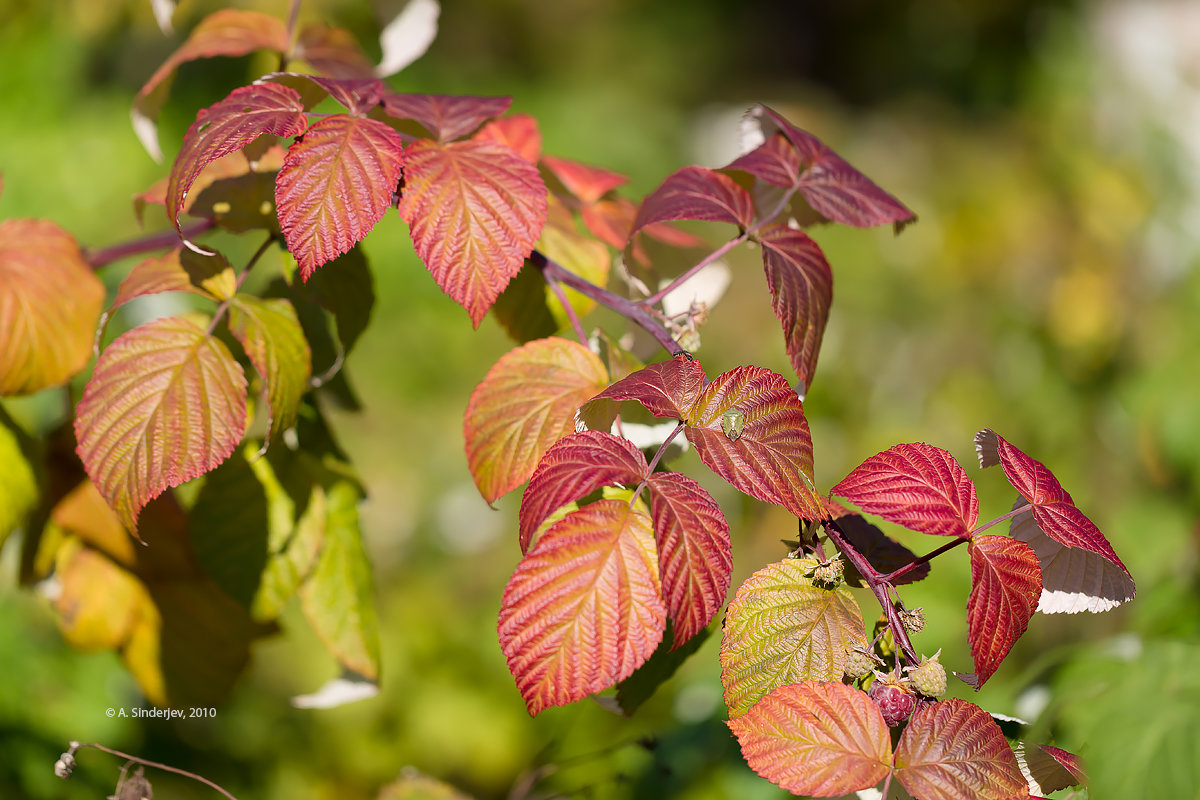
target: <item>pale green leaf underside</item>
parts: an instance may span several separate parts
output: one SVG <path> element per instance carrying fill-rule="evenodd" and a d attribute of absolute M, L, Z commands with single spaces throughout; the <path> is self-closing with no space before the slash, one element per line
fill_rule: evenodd
<path fill-rule="evenodd" d="M 845 586 L 832 590 L 814 586 L 805 573 L 816 564 L 813 560 L 779 561 L 758 571 L 744 582 L 729 605 L 720 654 L 725 700 L 731 719 L 744 714 L 760 699 L 781 686 L 806 680 L 831 681 L 841 680 L 847 652 L 856 645 L 866 643 L 862 614 L 855 599 Z"/>

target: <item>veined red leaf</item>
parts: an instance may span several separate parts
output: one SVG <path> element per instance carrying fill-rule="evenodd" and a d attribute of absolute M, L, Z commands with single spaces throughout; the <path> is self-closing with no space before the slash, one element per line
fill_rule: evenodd
<path fill-rule="evenodd" d="M 1021 740 L 1014 747 L 1014 753 L 1019 768 L 1028 785 L 1029 791 L 1044 795 L 1071 786 L 1087 783 L 1087 777 L 1079 757 L 1062 749 L 1045 745 L 1029 745 Z"/>
<path fill-rule="evenodd" d="M 401 217 L 408 223 L 416 250 L 440 287 L 467 311 L 476 327 L 508 282 L 518 272 L 541 234 L 547 215 L 547 192 L 537 168 L 506 146 L 489 141 L 471 140 L 443 145 L 423 139 L 408 149 L 404 188 L 399 207 Z"/>
<path fill-rule="evenodd" d="M 147 258 L 134 266 L 120 285 L 112 306 L 116 308 L 138 297 L 165 292 L 183 291 L 216 300 L 224 299 L 229 296 L 224 294 L 226 288 L 235 288 L 233 272 L 227 261 L 219 257 L 190 259 L 186 268 L 181 258 L 181 248 L 176 248 L 164 255 Z"/>
<path fill-rule="evenodd" d="M 995 671 L 1013 645 L 1025 631 L 1037 605 L 1042 588 L 1042 578 L 1036 555 L 1026 543 L 1004 536 L 983 534 L 973 537 L 968 546 L 971 564 L 972 588 L 967 605 L 968 632 L 975 668 L 975 688 L 979 689 Z"/>
<path fill-rule="evenodd" d="M 786 350 L 806 393 L 811 384 L 832 301 L 832 272 L 819 246 L 803 232 L 781 225 L 773 225 L 759 232 L 757 238 L 762 248 L 763 264 L 775 314 L 782 324 Z"/>
<path fill-rule="evenodd" d="M 895 776 L 911 794 L 924 800 L 1028 800 L 1028 790 L 1011 749 L 1000 728 L 990 716 L 977 706 L 959 699 L 950 699 L 920 706 L 912 715 L 897 744 L 895 759 Z"/>
<path fill-rule="evenodd" d="M 856 646 L 867 646 L 862 613 L 852 593 L 844 586 L 832 589 L 815 586 L 808 575 L 816 565 L 815 559 L 787 559 L 764 567 L 742 583 L 728 607 L 720 652 L 725 702 L 731 719 L 744 715 L 764 697 L 783 686 L 807 680 L 837 681 L 842 678 L 848 652 Z"/>
<path fill-rule="evenodd" d="M 874 786 L 886 777 L 890 769 L 892 753 L 889 731 L 877 706 L 864 692 L 837 682 L 806 681 L 780 687 L 764 698 L 744 715 L 727 723 L 738 740 L 747 763 L 755 772 L 794 794 L 819 797 L 839 796 Z"/>
<path fill-rule="evenodd" d="M 597 356 L 582 345 L 563 338 L 551 337 L 530 342 L 503 355 L 472 393 L 464 418 L 464 436 L 469 469 L 482 496 L 490 503 L 528 479 L 549 447 L 574 429 L 574 413 L 607 379 L 607 371 Z"/>
<path fill-rule="evenodd" d="M 750 195 L 728 176 L 700 166 L 688 166 L 674 173 L 643 201 L 633 224 L 631 235 L 651 224 L 679 220 L 704 220 L 734 223 L 743 229 L 749 227 L 754 220 L 754 206 Z"/>
<path fill-rule="evenodd" d="M 166 201 L 172 224 L 180 231 L 178 219 L 193 182 L 206 165 L 246 146 L 264 135 L 287 137 L 302 134 L 307 124 L 300 95 L 290 88 L 272 83 L 265 83 L 237 88 L 226 98 L 199 112 L 186 133 L 180 151 L 173 164 L 167 187 Z"/>
<path fill-rule="evenodd" d="M 867 227 L 889 223 L 907 223 L 915 220 L 915 215 L 894 197 L 881 189 L 812 134 L 797 128 L 776 112 L 765 106 L 759 106 L 751 113 L 761 126 L 766 140 L 778 129 L 795 147 L 804 169 L 800 176 L 799 190 L 815 211 L 831 221 L 857 227 Z"/>
<path fill-rule="evenodd" d="M 86 261 L 75 239 L 52 221 L 28 219 L 0 220 L 0 328 L 0 396 L 28 394 L 62 383 L 83 368 L 91 358 L 93 339 L 105 297 L 105 289 Z"/>
<path fill-rule="evenodd" d="M 362 50 L 355 35 L 344 28 L 331 27 L 322 23 L 310 23 L 302 28 L 299 33 L 294 57 L 304 60 L 323 76 L 336 79 L 375 79 L 374 66 Z"/>
<path fill-rule="evenodd" d="M 246 55 L 258 50 L 272 50 L 283 55 L 289 49 L 289 35 L 284 23 L 277 18 L 260 12 L 235 9 L 222 9 L 204 18 L 191 33 L 188 38 L 155 72 L 141 89 L 134 101 L 132 113 L 134 129 L 143 145 L 156 161 L 163 159 L 157 139 L 156 120 L 166 98 L 170 84 L 179 65 L 194 60 L 219 56 L 234 57 Z"/>
<path fill-rule="evenodd" d="M 699 362 L 681 354 L 669 361 L 657 362 L 633 373 L 611 385 L 593 399 L 607 398 L 616 401 L 635 400 L 656 416 L 685 420 L 703 390 L 704 372 Z"/>
<path fill-rule="evenodd" d="M 412 94 L 389 92 L 383 95 L 382 104 L 387 114 L 398 119 L 411 119 L 421 124 L 439 143 L 443 144 L 469 135 L 484 123 L 505 113 L 511 104 L 512 97 L 487 97 L 426 94 Z"/>
<path fill-rule="evenodd" d="M 800 399 L 782 376 L 759 367 L 741 367 L 719 376 L 710 383 L 692 408 L 685 433 L 706 465 L 737 489 L 758 499 L 783 506 L 804 519 L 818 519 L 824 516 L 824 509 L 813 483 L 813 455 L 811 437 Z M 735 439 L 723 430 L 722 418 L 726 414 L 741 415 L 742 428 Z"/>
<path fill-rule="evenodd" d="M 148 501 L 168 489 L 212 470 L 229 456 L 243 437 L 246 421 L 246 381 L 241 369 L 222 342 L 184 318 L 160 318 L 121 335 L 102 353 L 80 401 L 74 425 L 78 443 L 77 452 L 91 480 L 130 531 L 136 531 L 138 514 Z"/>
<path fill-rule="evenodd" d="M 848 513 L 843 510 L 834 514 L 835 521 L 845 537 L 867 560 L 877 571 L 886 574 L 915 561 L 918 557 L 911 550 L 883 533 L 880 529 L 866 521 L 861 515 Z M 924 562 L 891 582 L 895 586 L 918 582 L 928 576 L 930 569 L 929 562 Z M 862 586 L 861 577 L 852 565 L 846 564 L 845 580 L 852 585 Z"/>
<path fill-rule="evenodd" d="M 328 96 L 345 107 L 352 116 L 363 116 L 380 104 L 385 85 L 375 77 L 335 77 L 289 72 L 279 72 L 269 74 L 259 79 L 258 83 L 270 82 L 277 83 L 292 89 L 299 94 L 306 109 L 311 109 Z"/>
<path fill-rule="evenodd" d="M 606 194 L 628 182 L 628 178 L 621 174 L 604 169 L 586 165 L 567 159 L 548 155 L 542 157 L 541 162 L 563 185 L 571 194 L 585 203 L 594 203 Z"/>
<path fill-rule="evenodd" d="M 1136 593 L 1134 581 L 1124 570 L 1096 552 L 1080 548 L 1068 547 L 1046 535 L 1034 520 L 1032 512 L 1028 510 L 1013 517 L 1009 530 L 1013 537 L 1028 544 L 1037 556 L 1042 575 L 1042 590 L 1037 610 L 1043 613 L 1055 613 L 1104 612 L 1132 599 Z M 1018 500 L 1013 509 L 1025 505 L 1025 500 Z"/>
<path fill-rule="evenodd" d="M 333 115 L 316 122 L 290 147 L 276 182 L 276 202 L 285 239 L 305 279 L 320 266 L 346 252 L 366 235 L 383 216 L 389 206 L 401 174 L 403 143 L 394 129 L 379 121 L 345 115 Z"/>
<path fill-rule="evenodd" d="M 772 185 L 780 187 L 789 187 L 797 182 L 801 168 L 801 162 L 796 149 L 781 132 L 775 132 L 765 138 L 764 142 L 753 150 L 741 156 L 722 169 L 727 170 L 738 170 L 746 172 Z"/>
<path fill-rule="evenodd" d="M 967 536 L 973 530 L 978 518 L 978 501 L 975 488 L 961 467 L 947 451 L 922 443 L 896 445 L 866 460 L 833 488 L 832 492 L 846 498 L 868 513 L 922 533 L 947 536 Z"/>
<path fill-rule="evenodd" d="M 693 479 L 675 472 L 658 472 L 650 475 L 651 505 L 663 593 L 673 625 L 673 649 L 678 648 L 706 627 L 723 604 L 730 586 L 732 563 L 729 527 L 719 507 L 710 495 Z"/>
<path fill-rule="evenodd" d="M 287 299 L 262 299 L 246 295 L 237 295 L 229 307 L 229 328 L 234 337 L 238 339 L 266 386 L 269 407 L 268 428 L 264 443 L 264 449 L 275 432 L 288 430 L 295 425 L 302 396 L 307 389 L 311 372 L 311 351 L 305 338 L 295 309 Z"/>
<path fill-rule="evenodd" d="M 535 715 L 547 707 L 567 704 L 609 687 L 628 676 L 650 657 L 661 639 L 666 617 L 655 556 L 651 520 L 642 508 L 621 500 L 603 499 L 568 514 L 546 532 L 519 565 L 505 589 L 498 627 L 502 650 L 531 715 Z"/>
<path fill-rule="evenodd" d="M 526 114 L 514 114 L 514 115 L 490 121 L 477 131 L 473 138 L 493 141 L 511 148 L 528 161 L 537 163 L 541 155 L 542 137 L 535 118 Z"/>
<path fill-rule="evenodd" d="M 522 551 L 526 552 L 537 529 L 554 511 L 604 486 L 617 485 L 634 485 L 644 478 L 648 466 L 640 450 L 629 441 L 601 431 L 585 431 L 562 438 L 545 453 L 531 478 L 522 500 L 519 516 L 519 534 Z"/>
<path fill-rule="evenodd" d="M 1009 482 L 1032 506 L 1033 519 L 1045 534 L 1066 547 L 1077 548 L 1095 553 L 1117 566 L 1128 576 L 1128 570 L 1113 550 L 1110 544 L 1094 523 L 1076 507 L 1070 495 L 1061 486 L 1051 471 L 1040 462 L 1030 457 L 990 430 L 985 430 L 976 435 L 977 447 L 981 436 L 990 450 L 992 436 L 995 440 L 996 454 Z"/>

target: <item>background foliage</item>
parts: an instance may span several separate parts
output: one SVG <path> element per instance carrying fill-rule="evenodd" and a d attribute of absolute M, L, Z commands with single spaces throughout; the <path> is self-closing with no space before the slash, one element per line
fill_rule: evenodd
<path fill-rule="evenodd" d="M 1200 111 L 1200 94 L 1182 78 L 1198 58 L 1181 32 L 1178 49 L 1140 47 L 1146 32 L 1187 30 L 1168 4 L 979 3 L 775 3 L 471 0 L 446 5 L 432 51 L 392 82 L 401 90 L 513 95 L 513 111 L 537 115 L 548 152 L 624 171 L 642 193 L 685 163 L 721 164 L 733 154 L 738 115 L 754 101 L 767 102 L 827 142 L 916 210 L 922 221 L 901 236 L 828 227 L 813 232 L 841 278 L 822 357 L 822 379 L 805 404 L 817 453 L 818 484 L 829 485 L 865 457 L 899 441 L 929 441 L 972 463 L 971 432 L 990 425 L 1049 465 L 1108 536 L 1142 587 L 1137 602 L 1109 614 L 1060 620 L 1039 615 L 1002 669 L 974 701 L 993 711 L 1031 719 L 1047 740 L 1084 755 L 1099 796 L 1189 796 L 1200 783 L 1196 707 L 1197 540 L 1200 536 L 1200 236 L 1192 225 L 1200 195 L 1200 149 L 1182 121 Z M 384 673 L 380 697 L 328 711 L 297 711 L 287 701 L 333 677 L 335 667 L 301 623 L 256 646 L 251 668 L 214 721 L 180 723 L 106 718 L 104 709 L 139 703 L 133 682 L 112 654 L 78 654 L 63 643 L 44 599 L 16 590 L 11 546 L 0 562 L 0 796 L 96 798 L 111 790 L 112 762 L 89 753 L 68 785 L 49 770 L 68 739 L 94 740 L 203 773 L 244 798 L 367 798 L 408 764 L 480 796 L 497 796 L 544 763 L 558 768 L 539 788 L 571 793 L 589 787 L 599 796 L 766 797 L 780 793 L 745 767 L 722 721 L 715 638 L 630 722 L 588 701 L 529 719 L 494 638 L 501 589 L 518 558 L 513 497 L 488 510 L 471 483 L 461 445 L 461 414 L 473 386 L 510 344 L 490 316 L 476 333 L 417 263 L 400 225 L 391 217 L 364 243 L 376 271 L 378 309 L 348 368 L 366 411 L 334 419 L 370 493 L 361 510 L 379 587 Z M 0 217 L 50 217 L 97 248 L 139 233 L 128 200 L 160 175 L 128 128 L 130 98 L 170 49 L 143 2 L 0 2 Z M 705 327 L 703 357 L 714 373 L 747 362 L 787 373 L 788 362 L 751 267 Z M 782 555 L 791 520 L 709 481 L 733 528 L 735 584 Z M 271 66 L 239 58 L 183 67 L 163 115 L 162 142 L 177 142 L 196 111 Z M 905 597 L 924 604 L 930 625 L 915 641 L 964 644 L 942 658 L 950 669 L 968 670 L 961 610 L 969 587 L 964 554 Z M 375 26 L 367 3 L 307 3 L 305 13 L 351 26 L 371 43 Z M 32 432 L 50 427 L 65 410 L 37 396 L 3 403 L 3 412 Z M 981 503 L 996 514 L 1012 499 L 997 480 L 980 478 Z M 204 797 L 203 787 L 157 779 L 161 796 Z M 185 2 L 175 21 L 183 30 L 215 5 Z M 130 306 L 125 326 L 165 312 L 150 303 Z M 240 3 L 281 15 L 283 3 Z"/>

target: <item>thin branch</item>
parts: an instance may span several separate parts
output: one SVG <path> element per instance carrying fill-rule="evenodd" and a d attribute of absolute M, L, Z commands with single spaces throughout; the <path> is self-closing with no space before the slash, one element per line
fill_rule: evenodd
<path fill-rule="evenodd" d="M 96 743 L 81 743 L 72 741 L 67 754 L 73 756 L 77 750 L 90 747 L 121 758 L 153 768 L 178 774 L 204 784 L 217 791 L 230 800 L 238 800 L 235 796 L 214 782 L 204 777 L 186 770 L 168 765 L 143 759 Z"/>
<path fill-rule="evenodd" d="M 547 257 L 539 251 L 535 250 L 529 256 L 530 263 L 542 272 L 546 279 L 557 281 L 571 288 L 622 315 L 641 326 L 670 354 L 678 352 L 680 348 L 669 332 L 653 314 L 635 302 L 619 296 L 571 272 Z"/>
<path fill-rule="evenodd" d="M 970 541 L 970 537 L 956 537 L 954 540 L 920 557 L 888 574 L 882 576 L 880 580 L 890 583 L 908 573 L 922 564 L 926 563 L 941 554 Z"/>
<path fill-rule="evenodd" d="M 550 277 L 543 272 L 543 276 L 563 308 L 566 315 L 571 323 L 577 337 L 582 344 L 587 345 L 587 337 L 582 324 L 572 305 L 569 301 L 561 284 L 558 280 Z"/>
<path fill-rule="evenodd" d="M 135 255 L 174 248 L 182 243 L 182 239 L 190 239 L 215 227 L 216 223 L 214 219 L 206 218 L 197 221 L 177 232 L 173 229 L 159 232 L 106 248 L 95 250 L 85 250 L 84 258 L 95 271 L 117 261 Z"/>
<path fill-rule="evenodd" d="M 747 230 L 709 254 L 655 293 L 639 301 L 640 305 L 647 308 L 658 304 L 669 293 L 685 283 L 693 277 L 701 270 L 739 245 L 747 241 L 750 234 Z"/>
<path fill-rule="evenodd" d="M 266 251 L 276 240 L 275 234 L 268 234 L 267 238 L 259 247 L 251 257 L 242 272 L 238 274 L 235 287 L 235 292 L 240 289 L 253 267 Z M 211 334 L 226 311 L 233 298 L 231 297 L 222 302 L 215 311 L 206 333 Z"/>

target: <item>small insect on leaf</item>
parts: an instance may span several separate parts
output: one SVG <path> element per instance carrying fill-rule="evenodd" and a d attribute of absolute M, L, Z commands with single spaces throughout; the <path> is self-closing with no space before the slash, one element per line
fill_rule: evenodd
<path fill-rule="evenodd" d="M 739 408 L 733 408 L 723 413 L 721 420 L 721 427 L 724 434 L 730 441 L 735 441 L 741 436 L 744 425 L 744 414 Z"/>

